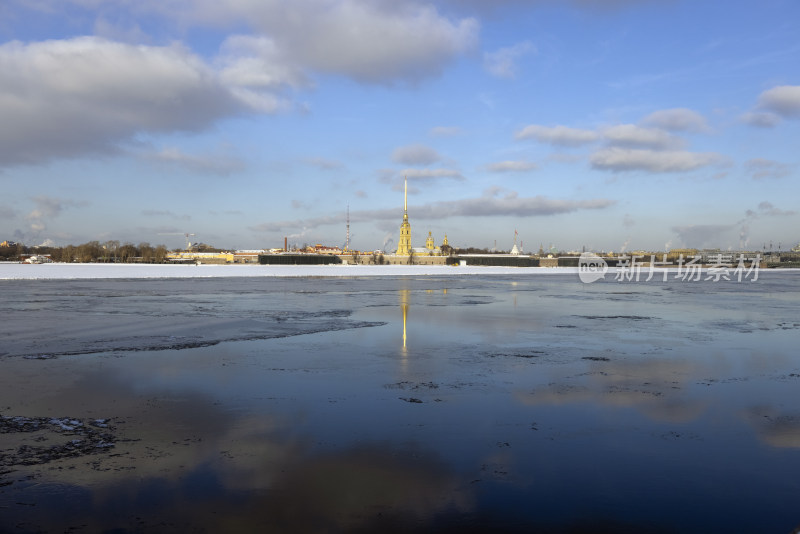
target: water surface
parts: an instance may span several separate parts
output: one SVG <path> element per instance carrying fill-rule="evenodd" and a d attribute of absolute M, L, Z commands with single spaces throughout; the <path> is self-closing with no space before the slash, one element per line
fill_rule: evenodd
<path fill-rule="evenodd" d="M 800 525 L 800 365 L 795 355 L 800 339 L 800 274 L 762 272 L 757 282 L 579 282 L 576 275 L 478 277 L 3 281 L 4 308 L 0 335 L 0 531 L 216 532 L 235 529 L 295 532 L 421 531 L 662 532 L 790 532 Z"/>

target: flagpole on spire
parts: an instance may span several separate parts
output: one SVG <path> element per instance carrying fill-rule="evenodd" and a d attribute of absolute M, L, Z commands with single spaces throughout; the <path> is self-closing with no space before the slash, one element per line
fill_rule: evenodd
<path fill-rule="evenodd" d="M 405 175 L 404 178 L 404 212 L 407 212 L 407 175 Z"/>

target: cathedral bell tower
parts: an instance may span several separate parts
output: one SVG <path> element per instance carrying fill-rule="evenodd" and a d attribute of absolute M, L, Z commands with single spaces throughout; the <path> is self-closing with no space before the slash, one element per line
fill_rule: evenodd
<path fill-rule="evenodd" d="M 400 235 L 398 243 L 398 247 L 396 253 L 398 255 L 403 255 L 407 256 L 411 254 L 411 246 L 410 235 L 411 227 L 408 220 L 407 203 L 407 176 L 404 179 L 404 210 L 403 221 L 400 226 Z"/>

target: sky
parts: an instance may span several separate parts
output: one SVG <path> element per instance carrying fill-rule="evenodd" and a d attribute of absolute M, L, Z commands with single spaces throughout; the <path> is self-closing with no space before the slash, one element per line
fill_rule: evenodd
<path fill-rule="evenodd" d="M 800 240 L 800 2 L 793 0 L 286 0 L 2 0 L 0 8 L 0 240 L 60 246 L 98 240 L 183 246 L 186 239 L 232 250 L 283 247 L 283 243 L 343 246 L 349 209 L 351 249 L 394 251 L 402 220 L 404 176 L 408 181 L 412 246 L 423 246 L 430 231 L 438 245 L 446 234 L 451 245 L 510 249 L 516 238 L 528 252 L 540 249 L 613 251 L 712 248 L 738 250 L 789 249 Z"/>

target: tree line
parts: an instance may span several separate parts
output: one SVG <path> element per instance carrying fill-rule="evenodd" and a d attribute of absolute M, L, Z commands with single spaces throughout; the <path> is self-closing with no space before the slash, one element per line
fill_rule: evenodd
<path fill-rule="evenodd" d="M 45 246 L 29 247 L 19 243 L 10 247 L 0 247 L 0 261 L 18 261 L 26 255 L 49 255 L 52 261 L 70 263 L 75 262 L 88 263 L 92 262 L 115 263 L 164 263 L 169 252 L 166 246 L 162 244 L 153 246 L 146 242 L 135 245 L 131 243 L 121 243 L 115 240 L 111 240 L 103 243 L 92 241 L 79 245 L 69 245 L 61 247 L 49 247 Z"/>
<path fill-rule="evenodd" d="M 31 247 L 18 243 L 8 247 L 0 247 L 0 261 L 19 261 L 27 255 L 49 255 L 52 261 L 70 263 L 74 262 L 87 263 L 93 262 L 110 263 L 164 263 L 169 250 L 165 245 L 161 244 L 154 246 L 147 242 L 143 242 L 136 245 L 128 242 L 122 243 L 116 240 L 110 240 L 102 243 L 98 241 L 92 241 L 78 245 L 68 245 L 61 247 L 37 246 Z M 463 248 L 454 248 L 446 245 L 441 248 L 443 255 L 464 254 L 495 254 L 505 252 L 484 248 L 467 247 Z M 199 244 L 191 249 L 200 252 L 221 252 L 222 249 L 203 244 Z M 382 254 L 380 258 L 373 258 L 373 263 L 380 264 L 383 259 Z"/>

